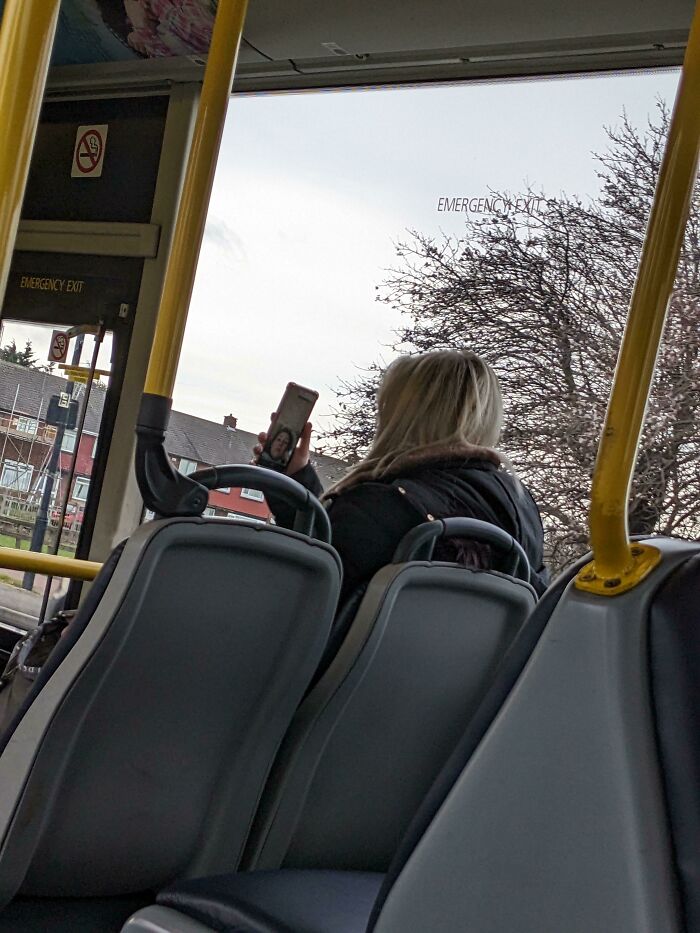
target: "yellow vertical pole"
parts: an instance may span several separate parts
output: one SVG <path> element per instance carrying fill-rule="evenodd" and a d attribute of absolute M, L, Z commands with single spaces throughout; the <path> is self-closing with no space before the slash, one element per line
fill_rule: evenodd
<path fill-rule="evenodd" d="M 0 305 L 4 293 L 12 257 L 39 114 L 43 96 L 60 4 L 60 0 L 6 0 L 0 30 Z M 0 567 L 69 576 L 77 579 L 92 580 L 100 570 L 100 564 L 22 551 L 10 548 L 0 548 Z"/>
<path fill-rule="evenodd" d="M 6 0 L 0 31 L 0 305 L 4 295 L 20 214 L 57 21 L 60 0 Z"/>
<path fill-rule="evenodd" d="M 202 239 L 220 144 L 247 7 L 247 0 L 219 0 L 215 22 L 184 184 L 173 236 L 172 250 L 166 270 L 160 307 L 145 386 L 146 394 L 169 398 L 172 394 Z"/>
<path fill-rule="evenodd" d="M 648 574 L 661 557 L 656 549 L 647 545 L 629 545 L 627 513 L 631 482 L 653 374 L 676 271 L 697 172 L 700 149 L 700 1 L 693 19 L 675 104 L 622 343 L 593 478 L 590 513 L 590 537 L 594 560 L 579 573 L 576 584 L 578 588 L 606 595 L 615 595 L 631 588 Z"/>

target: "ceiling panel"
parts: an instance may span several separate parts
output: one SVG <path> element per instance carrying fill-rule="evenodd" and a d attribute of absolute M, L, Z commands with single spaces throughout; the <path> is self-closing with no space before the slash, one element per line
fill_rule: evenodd
<path fill-rule="evenodd" d="M 692 0 L 552 0 L 429 0 L 323 0 L 284 0 L 251 0 L 245 34 L 255 46 L 274 59 L 312 59 L 335 56 L 332 44 L 353 55 L 376 54 L 520 43 L 526 44 L 561 39 L 583 39 L 587 37 L 663 33 L 688 30 L 693 10 Z"/>
<path fill-rule="evenodd" d="M 235 89 L 245 91 L 344 86 L 358 84 L 464 79 L 679 64 L 692 14 L 694 0 L 421 0 L 250 0 Z M 50 85 L 61 90 L 82 87 L 127 87 L 167 81 L 200 80 L 214 17 L 213 0 L 187 0 L 187 16 L 151 15 L 153 7 L 143 0 L 131 0 L 128 17 L 124 0 L 62 0 Z"/>

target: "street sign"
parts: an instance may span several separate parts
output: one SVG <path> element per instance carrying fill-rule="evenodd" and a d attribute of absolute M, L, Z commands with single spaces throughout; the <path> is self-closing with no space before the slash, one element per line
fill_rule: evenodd
<path fill-rule="evenodd" d="M 88 382 L 89 374 L 89 370 L 83 370 L 76 367 L 64 367 L 64 374 L 69 381 L 86 384 Z"/>
<path fill-rule="evenodd" d="M 74 382 L 87 383 L 90 377 L 90 368 L 81 366 L 61 364 L 59 368 L 63 370 L 66 378 Z M 94 378 L 98 378 L 102 376 L 110 376 L 110 371 L 94 369 Z"/>
<path fill-rule="evenodd" d="M 52 334 L 48 355 L 49 362 L 54 363 L 66 362 L 68 352 L 69 344 L 69 338 L 67 334 L 62 331 L 54 330 Z"/>

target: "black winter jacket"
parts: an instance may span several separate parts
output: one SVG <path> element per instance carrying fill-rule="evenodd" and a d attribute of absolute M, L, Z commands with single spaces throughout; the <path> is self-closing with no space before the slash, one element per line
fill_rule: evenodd
<path fill-rule="evenodd" d="M 409 530 L 427 520 L 451 517 L 472 517 L 497 525 L 512 535 L 522 545 L 534 572 L 533 582 L 538 592 L 543 592 L 548 582 L 548 575 L 543 563 L 543 531 L 539 511 L 529 491 L 505 471 L 489 460 L 448 457 L 421 462 L 401 469 L 401 475 L 387 476 L 377 481 L 363 482 L 332 497 L 327 509 L 332 528 L 332 543 L 341 558 L 344 573 L 340 605 L 383 566 L 390 563 L 398 543 Z M 292 477 L 316 495 L 321 493 L 322 487 L 313 467 L 309 464 Z M 435 560 L 458 560 L 458 544 L 446 541 L 436 548 Z M 281 524 L 287 524 L 283 509 L 272 501 L 271 506 Z"/>

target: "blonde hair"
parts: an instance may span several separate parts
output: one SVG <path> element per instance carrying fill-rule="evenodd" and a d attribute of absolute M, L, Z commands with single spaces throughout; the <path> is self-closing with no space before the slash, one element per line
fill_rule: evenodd
<path fill-rule="evenodd" d="M 372 480 L 397 471 L 407 461 L 418 456 L 428 457 L 433 449 L 438 456 L 449 447 L 466 454 L 468 448 L 476 448 L 475 455 L 480 451 L 496 460 L 505 459 L 494 450 L 500 438 L 503 415 L 502 397 L 497 376 L 489 364 L 470 349 L 435 351 L 397 358 L 386 370 L 377 393 L 378 416 L 376 433 L 366 457 L 329 491 L 330 496 L 362 481 Z"/>

